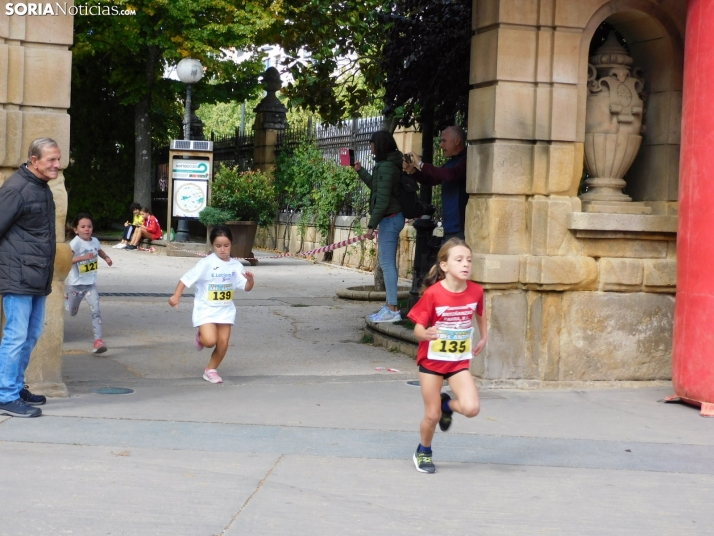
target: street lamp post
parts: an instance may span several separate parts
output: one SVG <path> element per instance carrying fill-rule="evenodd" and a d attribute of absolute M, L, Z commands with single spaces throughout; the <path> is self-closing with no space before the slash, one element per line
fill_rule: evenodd
<path fill-rule="evenodd" d="M 200 81 L 203 76 L 203 67 L 199 60 L 191 58 L 184 58 L 177 64 L 176 69 L 177 74 L 180 81 L 186 84 L 187 88 L 186 93 L 186 100 L 184 124 L 184 140 L 191 140 L 191 99 L 192 85 Z M 175 240 L 179 242 L 187 242 L 189 238 L 188 221 L 183 218 L 179 218 Z"/>

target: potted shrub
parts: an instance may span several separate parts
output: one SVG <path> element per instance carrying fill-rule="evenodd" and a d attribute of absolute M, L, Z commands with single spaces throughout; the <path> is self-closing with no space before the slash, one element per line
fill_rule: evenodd
<path fill-rule="evenodd" d="M 274 220 L 278 210 L 276 193 L 271 175 L 258 171 L 241 172 L 238 168 L 223 167 L 216 172 L 213 180 L 209 205 L 199 215 L 199 220 L 209 228 L 216 225 L 224 224 L 231 228 L 233 239 L 231 257 L 253 258 L 252 250 L 258 225 L 270 225 Z M 258 263 L 254 260 L 250 260 L 251 266 Z"/>

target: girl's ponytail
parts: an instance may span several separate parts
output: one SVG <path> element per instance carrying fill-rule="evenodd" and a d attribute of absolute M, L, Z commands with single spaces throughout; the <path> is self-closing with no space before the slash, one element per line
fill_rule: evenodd
<path fill-rule="evenodd" d="M 423 281 L 423 285 L 421 290 L 420 295 L 423 294 L 426 289 L 432 285 L 445 278 L 445 274 L 441 268 L 438 262 L 431 269 Z"/>

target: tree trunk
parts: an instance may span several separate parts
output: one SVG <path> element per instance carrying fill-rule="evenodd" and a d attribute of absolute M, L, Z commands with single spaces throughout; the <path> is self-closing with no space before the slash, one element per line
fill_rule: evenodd
<path fill-rule="evenodd" d="M 148 51 L 145 73 L 147 88 L 147 92 L 135 107 L 135 158 L 134 181 L 134 201 L 151 209 L 152 150 L 151 139 L 151 123 L 150 118 L 151 94 L 159 52 L 158 48 L 151 46 Z"/>

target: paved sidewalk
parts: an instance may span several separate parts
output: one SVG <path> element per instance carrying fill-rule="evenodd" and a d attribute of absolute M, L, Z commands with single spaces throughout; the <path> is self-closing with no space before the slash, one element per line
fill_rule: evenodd
<path fill-rule="evenodd" d="M 166 303 L 179 278 L 196 260 L 112 249 L 115 267 L 100 266 L 99 282 L 107 352 L 99 358 L 91 354 L 91 319 L 85 303 L 76 317 L 66 317 L 65 376 L 71 398 L 49 400 L 40 419 L 0 418 L 0 534 L 148 535 L 519 534 L 714 534 L 714 419 L 700 418 L 697 409 L 661 403 L 670 388 L 530 391 L 482 390 L 482 413 L 471 421 L 457 416 L 448 434 L 437 432 L 434 442 L 435 475 L 417 474 L 412 463 L 422 409 L 414 362 L 410 358 L 361 343 L 364 317 L 379 305 L 336 300 L 335 289 L 371 283 L 372 275 L 298 259 L 266 259 L 252 269 L 256 279 L 255 291 L 237 296 L 238 315 L 228 355 L 219 369 L 225 384 L 212 386 L 200 378 L 209 354 L 192 349 L 191 297 L 184 298 L 177 312 Z M 124 387 L 135 391 L 127 395 L 96 394 L 100 387 Z M 400 373 L 377 372 L 374 367 L 396 368 Z"/>

